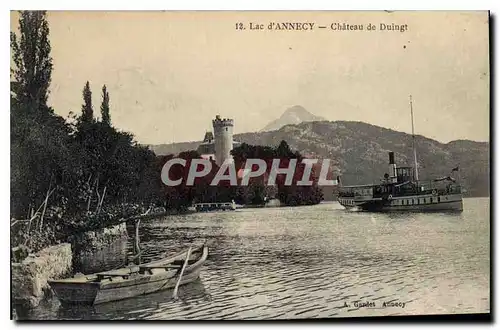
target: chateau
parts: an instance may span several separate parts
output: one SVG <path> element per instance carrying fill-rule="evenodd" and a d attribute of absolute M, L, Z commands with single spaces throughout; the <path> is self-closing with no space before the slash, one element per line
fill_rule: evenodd
<path fill-rule="evenodd" d="M 234 123 L 233 119 L 222 118 L 218 114 L 214 120 L 212 120 L 213 128 L 213 132 L 206 132 L 203 141 L 199 146 L 197 150 L 204 159 L 214 160 L 219 167 L 226 159 L 233 159 L 230 153 L 232 149 L 240 145 L 240 142 L 234 141 L 233 138 L 233 131 Z"/>

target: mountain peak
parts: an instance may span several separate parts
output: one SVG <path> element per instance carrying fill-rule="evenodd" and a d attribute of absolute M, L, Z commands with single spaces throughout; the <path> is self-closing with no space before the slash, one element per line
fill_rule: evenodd
<path fill-rule="evenodd" d="M 305 108 L 299 105 L 294 105 L 286 110 L 279 118 L 271 122 L 260 131 L 268 131 L 279 130 L 281 127 L 292 124 L 294 125 L 299 124 L 303 122 L 318 121 L 322 121 L 327 120 L 321 117 L 315 115 L 306 110 Z"/>
<path fill-rule="evenodd" d="M 311 113 L 306 110 L 303 106 L 299 105 L 294 105 L 286 110 L 283 114 L 290 113 L 303 114 L 307 114 L 312 115 Z"/>

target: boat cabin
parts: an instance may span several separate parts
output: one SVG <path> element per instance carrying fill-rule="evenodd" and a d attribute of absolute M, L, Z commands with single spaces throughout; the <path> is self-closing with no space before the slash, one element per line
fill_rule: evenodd
<path fill-rule="evenodd" d="M 396 168 L 396 171 L 397 183 L 401 183 L 409 181 L 414 181 L 414 171 L 413 167 L 398 167 L 400 168 Z"/>

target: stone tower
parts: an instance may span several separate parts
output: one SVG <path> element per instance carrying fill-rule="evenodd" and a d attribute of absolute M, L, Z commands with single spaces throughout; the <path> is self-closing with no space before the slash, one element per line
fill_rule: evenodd
<path fill-rule="evenodd" d="M 234 123 L 232 119 L 228 119 L 224 118 L 222 120 L 218 114 L 213 121 L 213 127 L 215 147 L 215 156 L 216 164 L 220 166 L 227 159 L 232 159 L 230 152 L 233 148 L 233 129 Z"/>

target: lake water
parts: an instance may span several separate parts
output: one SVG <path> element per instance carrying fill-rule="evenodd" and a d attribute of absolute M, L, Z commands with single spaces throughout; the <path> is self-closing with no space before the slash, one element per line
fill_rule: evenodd
<path fill-rule="evenodd" d="M 63 309 L 54 297 L 22 317 L 33 319 L 141 319 L 154 320 L 177 319 L 285 319 L 302 318 L 490 312 L 490 229 L 489 198 L 464 199 L 464 212 L 459 214 L 414 213 L 398 214 L 381 214 L 346 211 L 336 202 L 307 207 L 288 208 L 243 209 L 235 212 L 201 213 L 150 220 L 141 224 L 140 240 L 145 262 L 154 259 L 165 252 L 173 253 L 207 240 L 211 249 L 209 258 L 202 270 L 200 280 L 179 289 L 179 301 L 171 300 L 171 290 L 118 302 L 108 303 L 91 308 Z M 132 255 L 133 246 L 130 240 L 114 258 L 112 253 L 106 254 L 110 264 L 122 253 Z M 361 307 L 358 302 L 370 305 Z"/>

